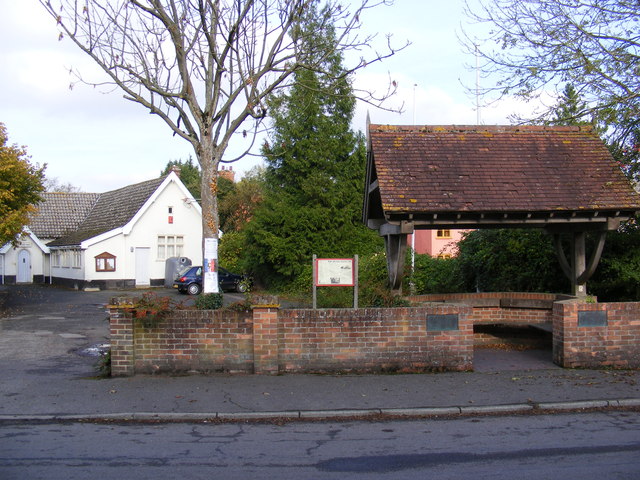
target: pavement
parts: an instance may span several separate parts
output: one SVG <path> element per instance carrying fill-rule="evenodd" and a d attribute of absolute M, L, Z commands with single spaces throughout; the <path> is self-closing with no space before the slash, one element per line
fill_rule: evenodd
<path fill-rule="evenodd" d="M 141 295 L 141 291 L 115 291 L 83 292 L 48 286 L 0 286 L 6 297 L 5 306 L 0 308 L 0 421 L 239 421 L 269 419 L 368 418 L 533 413 L 601 408 L 616 409 L 640 409 L 640 370 L 609 370 L 563 369 L 551 363 L 551 352 L 543 350 L 511 351 L 479 349 L 474 355 L 475 371 L 425 374 L 363 375 L 311 375 L 291 374 L 275 376 L 235 375 L 138 376 L 123 378 L 100 378 L 95 369 L 101 345 L 108 343 L 108 320 L 106 306 L 112 296 L 126 294 Z M 182 296 L 173 290 L 160 288 L 155 293 L 174 296 L 176 300 L 192 302 L 194 298 Z M 225 293 L 225 302 L 239 301 L 243 296 Z"/>

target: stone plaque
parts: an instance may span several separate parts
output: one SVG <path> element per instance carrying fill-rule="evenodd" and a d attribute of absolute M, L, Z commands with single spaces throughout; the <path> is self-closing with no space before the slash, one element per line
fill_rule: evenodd
<path fill-rule="evenodd" d="M 578 311 L 578 327 L 594 327 L 607 326 L 608 322 L 607 315 L 607 311 Z"/>
<path fill-rule="evenodd" d="M 427 331 L 445 331 L 458 330 L 458 314 L 428 314 L 427 317 Z"/>

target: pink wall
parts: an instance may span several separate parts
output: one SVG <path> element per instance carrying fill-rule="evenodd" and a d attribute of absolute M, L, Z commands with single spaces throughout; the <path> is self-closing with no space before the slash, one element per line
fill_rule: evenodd
<path fill-rule="evenodd" d="M 456 244 L 461 240 L 463 233 L 470 230 L 456 230 L 450 229 L 450 237 L 438 238 L 438 230 L 415 230 L 415 252 L 419 254 L 428 254 L 434 258 L 441 254 L 448 254 L 454 256 L 457 254 Z M 412 239 L 413 235 L 408 235 L 408 246 L 412 247 Z"/>

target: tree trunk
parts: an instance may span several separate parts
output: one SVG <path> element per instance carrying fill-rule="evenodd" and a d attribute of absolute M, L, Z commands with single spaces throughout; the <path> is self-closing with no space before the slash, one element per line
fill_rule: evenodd
<path fill-rule="evenodd" d="M 219 222 L 217 198 L 219 153 L 208 136 L 203 138 L 197 153 L 202 172 L 201 195 L 203 238 L 203 293 L 219 293 L 218 274 L 218 260 Z"/>

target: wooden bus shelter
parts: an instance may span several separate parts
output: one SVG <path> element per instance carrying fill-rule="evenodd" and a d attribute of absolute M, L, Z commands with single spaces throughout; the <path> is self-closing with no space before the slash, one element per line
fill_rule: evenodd
<path fill-rule="evenodd" d="M 541 228 L 553 235 L 557 254 L 563 270 L 571 282 L 574 296 L 586 296 L 586 282 L 597 268 L 607 231 L 616 229 L 640 210 L 640 198 L 601 140 L 590 127 L 543 126 L 394 126 L 369 124 L 368 129 L 368 154 L 363 219 L 367 226 L 378 231 L 385 239 L 389 282 L 392 290 L 400 292 L 408 234 L 420 229 Z M 598 238 L 594 251 L 588 256 L 585 247 L 585 235 L 592 231 Z M 567 256 L 562 248 L 561 234 L 571 237 L 571 253 Z"/>

